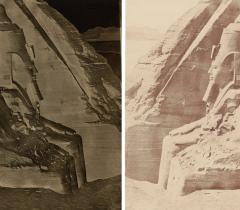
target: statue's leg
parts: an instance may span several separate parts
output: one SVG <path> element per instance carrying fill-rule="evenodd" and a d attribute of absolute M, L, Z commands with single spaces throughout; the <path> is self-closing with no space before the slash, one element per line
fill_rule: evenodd
<path fill-rule="evenodd" d="M 61 148 L 56 145 L 52 144 L 35 134 L 25 135 L 18 133 L 14 133 L 14 137 L 17 136 L 16 139 L 11 136 L 4 134 L 6 136 L 3 136 L 6 141 L 3 145 L 3 147 L 20 155 L 27 157 L 31 159 L 35 165 L 37 165 L 41 168 L 47 168 L 45 171 L 58 173 L 61 177 L 64 190 L 66 193 L 70 193 L 77 189 L 78 189 L 77 176 L 76 177 L 75 163 L 73 157 L 67 152 Z"/>
<path fill-rule="evenodd" d="M 84 154 L 83 149 L 83 144 L 81 136 L 77 135 L 75 135 L 70 138 L 71 142 L 71 151 L 73 151 L 74 152 L 70 153 L 74 158 L 75 161 L 76 171 L 78 178 L 78 182 L 79 186 L 84 185 L 87 181 L 86 174 L 86 170 Z"/>
<path fill-rule="evenodd" d="M 194 133 L 190 133 L 185 135 L 169 136 L 165 137 L 163 141 L 162 152 L 160 166 L 158 183 L 161 189 L 166 190 L 167 188 L 169 174 L 171 166 L 171 162 L 172 158 L 176 156 L 177 152 L 178 153 L 187 147 L 198 142 L 198 136 Z"/>
<path fill-rule="evenodd" d="M 62 175 L 63 184 L 68 191 L 71 191 L 79 186 L 86 183 L 86 175 L 85 164 L 82 145 L 82 140 L 80 136 L 75 134 L 70 135 L 64 134 L 65 129 L 69 132 L 70 129 L 68 129 L 63 126 L 56 130 L 62 129 L 63 133 L 58 133 L 50 129 L 47 129 L 41 122 L 37 122 L 35 118 L 28 117 L 29 123 L 36 127 L 33 132 L 24 121 L 18 122 L 12 115 L 12 110 L 5 101 L 4 97 L 0 94 L 0 125 L 5 136 L 1 142 L 5 148 L 13 151 L 20 155 L 30 158 L 44 172 L 43 168 L 47 168 L 52 171 L 57 172 Z M 20 127 L 29 132 L 23 132 L 18 128 Z M 40 126 L 40 130 L 35 129 Z M 21 126 L 16 126 L 17 124 L 21 124 Z M 70 145 L 71 149 L 67 149 Z M 8 97 L 12 96 L 10 93 Z"/>
<path fill-rule="evenodd" d="M 167 185 L 170 168 L 171 159 L 173 158 L 175 153 L 179 151 L 179 148 L 178 148 L 173 140 L 167 136 L 167 137 L 164 138 L 163 142 L 161 159 L 160 163 L 159 178 L 158 183 L 161 189 L 165 190 L 167 189 Z"/>
<path fill-rule="evenodd" d="M 76 170 L 78 182 L 78 186 L 80 187 L 86 183 L 87 182 L 86 175 L 86 171 L 84 154 L 83 149 L 83 144 L 81 136 L 76 134 L 72 135 L 63 134 L 57 133 L 53 131 L 49 130 L 45 130 L 45 131 L 47 134 L 47 138 L 49 142 L 59 146 L 60 147 L 69 152 L 69 153 L 74 159 Z"/>
<path fill-rule="evenodd" d="M 76 171 L 75 162 L 74 158 L 67 152 L 63 150 L 59 147 L 56 145 L 49 143 L 49 146 L 52 148 L 49 150 L 50 154 L 45 155 L 45 157 L 49 157 L 49 160 L 46 160 L 46 166 L 48 167 L 49 171 L 57 172 L 61 175 L 62 179 L 62 183 L 64 187 L 65 191 L 70 193 L 73 192 L 78 189 L 78 184 Z"/>

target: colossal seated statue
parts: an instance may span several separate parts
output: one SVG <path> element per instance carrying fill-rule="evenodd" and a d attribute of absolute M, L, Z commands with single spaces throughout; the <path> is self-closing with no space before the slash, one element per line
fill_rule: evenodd
<path fill-rule="evenodd" d="M 240 54 L 239 46 L 240 42 L 239 35 L 239 17 L 234 23 L 229 25 L 223 32 L 220 44 L 218 48 L 214 48 L 218 52 L 214 52 L 215 56 L 209 71 L 210 75 L 209 85 L 203 99 L 207 106 L 206 116 L 199 120 L 172 131 L 163 141 L 162 153 L 159 177 L 159 185 L 164 190 L 174 191 L 181 194 L 184 194 L 203 189 L 239 189 L 238 179 L 239 173 L 238 163 L 239 149 L 238 151 L 239 136 L 238 132 L 240 128 L 239 118 L 240 110 L 239 68 Z"/>
<path fill-rule="evenodd" d="M 64 193 L 68 193 L 72 192 L 86 182 L 86 174 L 82 141 L 81 137 L 73 130 L 60 124 L 51 121 L 41 116 L 41 107 L 40 102 L 43 98 L 41 91 L 37 83 L 37 75 L 38 71 L 34 64 L 34 46 L 27 44 L 24 35 L 23 30 L 11 22 L 6 13 L 4 6 L 0 5 L 0 39 L 1 43 L 0 52 L 0 132 L 0 157 L 6 157 L 10 156 L 13 158 L 3 158 L 0 167 L 0 173 L 3 178 L 0 182 L 0 186 L 7 187 L 26 187 L 49 188 L 58 192 Z"/>

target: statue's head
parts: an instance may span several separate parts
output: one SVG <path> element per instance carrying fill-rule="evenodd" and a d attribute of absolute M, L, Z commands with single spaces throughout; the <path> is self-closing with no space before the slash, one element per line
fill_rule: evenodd
<path fill-rule="evenodd" d="M 239 100 L 235 99 L 228 99 L 226 102 L 226 112 L 228 113 L 232 113 L 236 110 L 239 105 Z"/>
<path fill-rule="evenodd" d="M 236 54 L 240 54 L 240 22 L 236 22 L 231 24 L 226 28 L 224 30 L 219 44 L 213 46 L 212 53 L 211 52 L 212 63 L 209 69 L 209 81 L 210 81 L 203 99 L 206 103 L 211 102 L 209 103 L 214 103 L 217 98 L 219 94 L 221 89 L 223 89 L 229 85 L 234 81 L 234 72 L 237 61 L 236 60 Z"/>

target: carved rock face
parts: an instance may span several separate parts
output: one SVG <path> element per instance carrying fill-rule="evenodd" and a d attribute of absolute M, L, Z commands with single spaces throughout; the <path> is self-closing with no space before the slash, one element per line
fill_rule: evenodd
<path fill-rule="evenodd" d="M 127 93 L 127 121 L 131 122 L 126 135 L 129 146 L 127 149 L 127 176 L 139 180 L 147 180 L 156 183 L 158 182 L 159 169 L 162 150 L 162 146 L 163 138 L 172 130 L 199 119 L 205 115 L 206 107 L 203 98 L 209 83 L 209 76 L 208 72 L 213 62 L 211 55 L 213 46 L 217 46 L 221 39 L 223 30 L 237 18 L 239 14 L 239 5 L 234 1 L 205 1 L 200 3 L 183 16 L 179 21 L 170 28 L 162 42 L 155 50 L 150 52 L 146 57 L 137 64 L 134 74 L 139 76 Z M 144 130 L 143 132 L 138 130 Z"/>
<path fill-rule="evenodd" d="M 12 183 L 12 187 L 39 187 L 50 188 L 58 192 L 72 192 L 87 181 L 86 168 L 90 181 L 99 178 L 104 178 L 120 174 L 120 149 L 119 132 L 116 127 L 120 126 L 120 81 L 113 73 L 103 57 L 97 54 L 90 45 L 83 41 L 76 29 L 58 13 L 44 2 L 15 0 L 17 1 L 0 1 L 0 39 L 3 44 L 0 48 L 1 66 L 0 72 L 1 102 L 1 115 L 4 120 L 1 124 L 1 143 L 5 149 L 15 153 L 16 158 L 25 157 L 31 164 L 24 167 L 24 160 L 21 168 L 14 174 L 11 168 L 2 168 L 9 172 L 9 179 L 0 184 L 6 187 Z M 104 139 L 96 147 L 102 144 L 110 146 L 99 159 L 95 160 L 96 156 L 88 145 L 100 139 Z M 107 163 L 112 152 L 112 144 L 116 145 L 119 153 L 114 152 L 111 161 L 115 162 L 114 167 L 110 167 Z M 84 158 L 82 138 L 77 133 L 81 134 L 85 142 L 86 166 Z M 18 174 L 23 174 L 23 181 L 16 182 Z M 32 178 L 28 179 L 26 173 L 32 173 Z M 98 164 L 104 166 L 100 169 L 94 166 Z"/>
<path fill-rule="evenodd" d="M 239 61 L 239 50 L 238 45 L 239 39 L 236 35 L 236 29 L 239 23 L 237 18 L 235 25 L 231 23 L 223 35 L 219 51 L 213 63 L 214 68 L 211 68 L 210 75 L 214 75 L 209 86 L 213 87 L 213 84 L 217 84 L 218 90 L 212 88 L 210 92 L 208 88 L 205 95 L 206 103 L 213 103 L 208 112 L 203 120 L 197 123 L 192 123 L 182 128 L 177 129 L 179 132 L 173 131 L 174 135 L 170 134 L 164 141 L 164 153 L 162 154 L 159 181 L 161 186 L 169 191 L 181 194 L 186 194 L 197 190 L 212 189 L 240 189 L 238 177 L 239 175 L 239 135 L 240 93 L 238 77 Z M 216 97 L 212 97 L 211 92 L 216 91 Z M 226 43 L 226 35 L 228 40 Z"/>
<path fill-rule="evenodd" d="M 163 152 L 162 145 L 164 137 L 172 130 L 200 119 L 205 116 L 206 110 L 206 105 L 203 99 L 207 89 L 212 89 L 215 94 L 210 94 L 214 101 L 208 104 L 210 109 L 215 101 L 219 93 L 215 91 L 223 87 L 233 79 L 233 70 L 232 66 L 234 59 L 230 58 L 224 62 L 220 58 L 230 53 L 238 44 L 237 29 L 233 30 L 231 35 L 227 33 L 227 29 L 230 30 L 230 24 L 234 24 L 239 15 L 239 1 L 225 0 L 227 1 L 202 1 L 194 8 L 185 14 L 177 23 L 172 26 L 159 46 L 142 60 L 136 65 L 135 74 L 139 76 L 127 93 L 128 100 L 126 109 L 130 116 L 127 120 L 131 122 L 126 135 L 128 147 L 126 160 L 127 168 L 126 172 L 128 177 L 140 180 L 146 180 L 154 183 L 158 183 L 160 162 L 161 156 Z M 208 71 L 216 67 L 221 66 L 222 72 L 215 85 L 209 84 L 209 75 Z M 215 53 L 211 53 L 214 46 L 216 47 Z M 219 56 L 221 64 L 215 60 Z"/>
<path fill-rule="evenodd" d="M 59 185 L 63 186 L 63 192 L 70 192 L 78 187 L 78 179 L 80 184 L 86 183 L 86 175 L 83 152 L 80 154 L 81 151 L 77 151 L 78 155 L 75 155 L 75 159 L 66 151 L 62 148 L 58 146 L 48 142 L 47 138 L 52 139 L 51 136 L 58 135 L 58 140 L 66 141 L 67 138 L 71 143 L 71 138 L 64 134 L 58 133 L 52 130 L 50 126 L 46 126 L 39 115 L 39 101 L 43 99 L 37 83 L 36 73 L 36 68 L 27 51 L 25 38 L 23 32 L 16 25 L 12 24 L 10 20 L 7 16 L 3 6 L 1 4 L 1 27 L 0 38 L 2 42 L 1 51 L 1 59 L 4 63 L 2 71 L 0 72 L 2 80 L 1 87 L 1 124 L 1 143 L 4 148 L 17 154 L 15 156 L 22 156 L 32 160 L 32 166 L 34 172 L 34 165 L 39 167 L 39 175 L 42 168 L 47 167 L 46 172 L 56 173 L 56 177 L 59 176 L 60 180 Z M 20 162 L 19 161 L 18 166 L 22 167 L 26 166 Z M 74 162 L 83 164 L 76 167 Z M 81 171 L 76 172 L 76 168 L 81 168 Z M 79 138 L 79 145 L 81 145 L 81 138 Z M 39 180 L 35 180 L 36 186 Z M 66 128 L 63 132 L 70 130 Z M 48 186 L 48 182 L 45 186 L 38 186 L 43 187 Z M 58 188 L 52 188 L 57 191 Z M 49 187 L 52 187 L 50 182 Z M 82 159 L 81 161 L 77 159 Z"/>
<path fill-rule="evenodd" d="M 42 116 L 50 120 L 69 127 L 75 130 L 82 136 L 88 181 L 115 176 L 120 174 L 121 167 L 120 163 L 121 157 L 121 150 L 120 133 L 118 129 L 120 124 L 120 81 L 114 74 L 104 58 L 95 52 L 95 50 L 86 42 L 82 38 L 76 29 L 60 14 L 45 3 L 36 3 L 36 1 L 3 1 L 7 14 L 11 20 L 23 29 L 26 40 L 29 46 L 33 46 L 35 54 L 34 63 L 38 71 L 37 78 L 38 86 L 44 98 L 40 103 L 40 111 Z M 24 5 L 28 8 L 23 7 Z"/>
<path fill-rule="evenodd" d="M 175 141 L 170 137 L 168 140 L 168 144 L 173 146 L 178 147 L 178 150 L 173 151 L 171 147 L 164 147 L 168 152 L 172 152 L 172 156 L 167 160 L 166 156 L 162 158 L 161 164 L 166 165 L 168 161 L 169 167 L 170 168 L 162 167 L 160 173 L 160 181 L 162 178 L 162 183 L 165 183 L 165 188 L 173 193 L 186 194 L 199 190 L 214 189 L 239 189 L 240 187 L 238 183 L 239 169 L 239 137 L 238 133 L 239 127 L 239 106 L 238 106 L 230 110 L 226 108 L 223 112 L 223 114 L 213 115 L 210 117 L 206 117 L 206 125 L 200 129 L 189 130 L 189 134 L 178 135 L 174 137 Z M 165 182 L 163 176 L 165 173 Z M 229 102 L 226 102 L 226 107 Z M 167 143 L 165 140 L 165 146 Z"/>

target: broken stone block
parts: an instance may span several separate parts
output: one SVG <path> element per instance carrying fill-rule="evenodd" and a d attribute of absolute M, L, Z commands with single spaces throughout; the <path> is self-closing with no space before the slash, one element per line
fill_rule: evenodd
<path fill-rule="evenodd" d="M 239 136 L 237 136 L 238 139 L 236 140 L 236 136 L 231 135 L 227 135 L 220 137 L 209 137 L 209 142 L 205 141 L 191 146 L 177 154 L 172 160 L 171 163 L 170 175 L 169 176 L 167 188 L 168 191 L 176 194 L 183 195 L 199 190 L 207 190 L 211 189 L 218 190 L 234 190 L 240 188 L 239 180 L 240 181 L 239 174 L 240 176 L 239 160 L 240 156 L 239 145 Z"/>
<path fill-rule="evenodd" d="M 64 186 L 62 182 L 62 177 L 57 173 L 52 172 L 48 173 L 39 171 L 39 167 L 34 164 L 31 159 L 21 156 L 15 153 L 5 149 L 0 148 L 0 177 L 1 175 L 0 184 L 1 187 L 16 188 L 42 188 L 49 189 L 62 194 L 67 192 L 67 190 Z"/>

